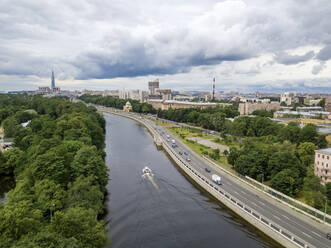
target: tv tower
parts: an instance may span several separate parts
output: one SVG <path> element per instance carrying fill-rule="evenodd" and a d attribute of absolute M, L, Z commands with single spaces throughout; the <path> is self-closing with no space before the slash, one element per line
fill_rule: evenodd
<path fill-rule="evenodd" d="M 215 76 L 213 79 L 213 85 L 212 96 L 212 100 L 214 100 L 215 94 Z"/>
<path fill-rule="evenodd" d="M 54 73 L 52 70 L 51 83 L 51 87 L 52 89 L 55 88 L 55 80 Z"/>

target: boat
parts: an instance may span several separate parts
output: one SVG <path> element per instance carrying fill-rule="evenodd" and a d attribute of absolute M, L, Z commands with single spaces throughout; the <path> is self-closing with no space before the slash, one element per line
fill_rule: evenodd
<path fill-rule="evenodd" d="M 152 170 L 146 166 L 146 168 L 145 166 L 142 170 L 143 174 L 152 174 Z"/>

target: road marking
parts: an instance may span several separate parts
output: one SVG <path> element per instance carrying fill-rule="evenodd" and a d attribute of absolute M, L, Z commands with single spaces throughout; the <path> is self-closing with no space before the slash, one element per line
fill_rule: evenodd
<path fill-rule="evenodd" d="M 233 192 L 239 195 L 240 194 L 236 191 Z"/>
<path fill-rule="evenodd" d="M 321 235 L 313 231 L 311 232 L 320 237 L 323 237 Z"/>
<path fill-rule="evenodd" d="M 289 220 L 291 219 L 285 215 L 281 215 L 284 217 Z"/>
<path fill-rule="evenodd" d="M 313 238 L 311 236 L 304 232 L 301 232 L 308 237 Z"/>
<path fill-rule="evenodd" d="M 255 202 L 251 202 L 253 205 L 258 206 Z"/>
<path fill-rule="evenodd" d="M 265 203 L 261 202 L 260 203 L 265 206 Z"/>
<path fill-rule="evenodd" d="M 226 183 L 231 186 L 232 184 L 228 182 Z"/>
<path fill-rule="evenodd" d="M 279 216 L 273 215 L 276 219 L 281 220 L 281 218 L 277 217 Z"/>
<path fill-rule="evenodd" d="M 241 190 L 241 193 L 246 194 L 245 192 Z"/>

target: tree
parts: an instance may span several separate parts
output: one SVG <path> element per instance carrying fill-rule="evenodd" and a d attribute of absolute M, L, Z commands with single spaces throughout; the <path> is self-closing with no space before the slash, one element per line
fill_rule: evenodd
<path fill-rule="evenodd" d="M 1 156 L 0 154 L 0 174 L 11 175 L 13 174 L 14 170 L 20 170 L 23 165 L 24 161 L 24 153 L 18 148 L 14 148 L 3 152 Z"/>
<path fill-rule="evenodd" d="M 22 239 L 17 242 L 14 242 L 14 244 L 10 244 L 10 247 L 15 248 L 79 248 L 83 247 L 83 244 L 76 239 L 72 237 L 70 238 L 66 238 L 62 236 L 57 233 L 48 231 L 49 230 L 42 230 L 42 231 L 36 234 L 32 234 L 24 236 Z"/>
<path fill-rule="evenodd" d="M 316 137 L 318 136 L 317 129 L 316 125 L 312 124 L 306 124 L 301 130 L 299 136 L 299 141 L 302 142 L 310 142 L 315 143 L 316 141 Z"/>
<path fill-rule="evenodd" d="M 272 179 L 270 183 L 271 187 L 285 194 L 291 196 L 295 196 L 298 192 L 297 177 L 298 176 L 289 169 L 284 169 L 276 174 Z"/>
<path fill-rule="evenodd" d="M 68 194 L 66 202 L 66 206 L 69 208 L 76 207 L 81 207 L 87 209 L 93 209 L 97 213 L 102 213 L 104 205 L 103 204 L 103 194 L 100 190 L 99 186 L 93 185 L 92 178 L 93 177 L 89 177 L 79 176 L 73 183 L 69 183 L 68 188 Z"/>
<path fill-rule="evenodd" d="M 328 135 L 318 135 L 316 145 L 319 146 L 317 147 L 321 149 L 322 148 L 326 148 L 328 144 L 327 139 L 326 141 L 326 136 Z"/>
<path fill-rule="evenodd" d="M 300 178 L 303 178 L 305 174 L 306 169 L 300 164 L 300 162 L 294 153 L 286 151 L 278 151 L 280 152 L 275 152 L 270 158 L 268 164 L 268 173 L 271 177 L 272 178 L 281 171 L 285 169 L 291 169 L 291 170 L 296 172 Z"/>
<path fill-rule="evenodd" d="M 66 167 L 64 154 L 61 154 L 61 151 L 57 152 L 57 148 L 53 148 L 44 154 L 38 156 L 35 161 L 31 165 L 32 172 L 36 179 L 40 180 L 45 179 L 49 179 L 53 180 L 57 183 L 67 184 L 69 181 L 71 176 L 70 173 L 68 166 L 67 165 Z"/>
<path fill-rule="evenodd" d="M 313 163 L 313 159 L 314 157 L 315 151 L 317 148 L 314 143 L 310 142 L 304 142 L 300 144 L 297 149 L 297 152 L 301 161 L 303 165 L 308 166 L 312 163 Z"/>
<path fill-rule="evenodd" d="M 322 98 L 318 103 L 317 105 L 323 108 L 325 107 L 325 98 Z"/>
<path fill-rule="evenodd" d="M 50 231 L 57 233 L 66 238 L 74 238 L 83 244 L 83 247 L 90 248 L 103 248 L 107 241 L 107 230 L 104 226 L 104 222 L 97 222 L 95 212 L 91 209 L 87 210 L 82 208 L 70 208 L 65 212 L 59 211 L 55 213 L 50 226 Z"/>
<path fill-rule="evenodd" d="M 33 188 L 34 194 L 34 199 L 38 207 L 44 214 L 46 213 L 50 213 L 50 211 L 54 211 L 62 209 L 64 206 L 64 201 L 66 197 L 66 191 L 62 188 L 60 184 L 56 184 L 54 181 L 47 179 L 43 179 L 45 180 L 37 181 Z"/>
<path fill-rule="evenodd" d="M 7 240 L 16 240 L 20 239 L 24 235 L 30 233 L 34 233 L 38 232 L 41 226 L 42 214 L 40 210 L 33 208 L 32 203 L 25 201 L 21 201 L 14 204 L 8 204 L 10 203 L 5 204 L 4 208 L 0 209 L 0 242 Z"/>
<path fill-rule="evenodd" d="M 326 195 L 329 202 L 331 201 L 331 182 L 327 182 L 329 183 L 326 183 L 325 188 L 326 186 Z"/>
<path fill-rule="evenodd" d="M 107 168 L 104 163 L 102 159 L 99 155 L 97 150 L 95 146 L 91 147 L 85 146 L 78 151 L 73 160 L 71 164 L 71 168 L 74 178 L 77 178 L 82 175 L 86 177 L 90 176 L 92 177 L 93 185 L 99 185 L 102 189 L 106 185 L 108 181 L 108 177 Z"/>
<path fill-rule="evenodd" d="M 4 119 L 3 125 L 5 137 L 14 137 L 16 133 L 18 125 L 18 124 L 15 118 L 13 117 L 8 117 L 5 121 Z"/>
<path fill-rule="evenodd" d="M 230 147 L 229 153 L 227 157 L 227 160 L 229 164 L 234 165 L 236 160 L 237 160 L 240 155 L 240 151 L 236 148 L 234 147 Z"/>
<path fill-rule="evenodd" d="M 287 140 L 288 140 L 293 143 L 298 143 L 299 141 L 299 135 L 301 130 L 298 123 L 294 122 L 289 122 L 287 126 L 282 126 L 279 131 L 279 135 L 282 141 Z"/>
<path fill-rule="evenodd" d="M 315 207 L 320 208 L 321 206 L 321 202 L 323 202 L 324 189 L 320 182 L 320 178 L 314 175 L 314 171 L 310 166 L 307 170 L 307 175 L 304 179 L 303 190 L 303 194 L 305 199 L 307 203 Z"/>

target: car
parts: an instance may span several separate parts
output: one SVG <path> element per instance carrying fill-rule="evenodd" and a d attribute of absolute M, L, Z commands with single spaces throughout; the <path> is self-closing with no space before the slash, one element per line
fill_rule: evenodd
<path fill-rule="evenodd" d="M 205 170 L 206 172 L 210 173 L 212 171 L 210 169 L 206 167 Z"/>
<path fill-rule="evenodd" d="M 183 154 L 180 150 L 179 153 L 181 156 Z"/>
<path fill-rule="evenodd" d="M 186 152 L 184 152 L 184 155 L 188 155 L 188 153 Z"/>
<path fill-rule="evenodd" d="M 186 159 L 189 163 L 191 160 L 188 156 Z"/>
<path fill-rule="evenodd" d="M 331 232 L 327 233 L 326 238 L 330 240 L 331 240 Z"/>

